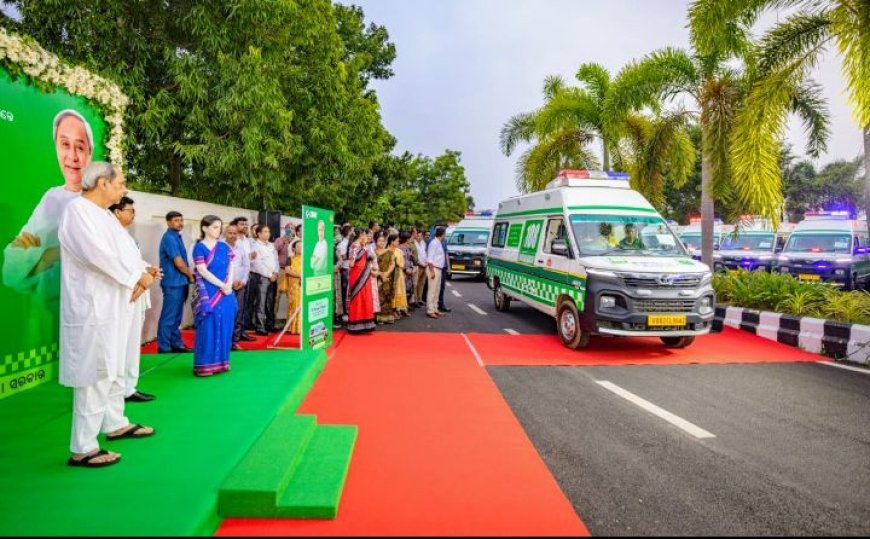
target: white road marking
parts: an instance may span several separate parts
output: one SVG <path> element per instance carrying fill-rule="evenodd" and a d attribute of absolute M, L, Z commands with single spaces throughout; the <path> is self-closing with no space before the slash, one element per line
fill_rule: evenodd
<path fill-rule="evenodd" d="M 455 290 L 451 290 L 451 293 L 456 297 L 461 298 L 462 296 L 459 292 Z"/>
<path fill-rule="evenodd" d="M 517 331 L 509 328 L 505 328 L 505 330 L 508 334 L 513 335 L 518 335 L 521 334 Z"/>
<path fill-rule="evenodd" d="M 474 311 L 478 314 L 481 315 L 487 315 L 487 313 L 475 305 L 471 303 L 466 304 Z"/>
<path fill-rule="evenodd" d="M 466 334 L 463 333 L 462 335 L 480 367 L 484 367 L 484 364 L 478 352 Z"/>
<path fill-rule="evenodd" d="M 445 283 L 447 287 L 451 287 L 453 286 L 450 282 L 446 282 L 448 283 Z"/>
<path fill-rule="evenodd" d="M 701 428 L 686 420 L 679 417 L 632 393 L 608 381 L 596 381 L 597 384 L 649 412 L 692 435 L 699 439 L 714 438 L 715 435 Z"/>
<path fill-rule="evenodd" d="M 870 374 L 870 369 L 854 366 L 843 365 L 832 361 L 817 361 L 818 364 L 837 368 L 865 374 Z"/>

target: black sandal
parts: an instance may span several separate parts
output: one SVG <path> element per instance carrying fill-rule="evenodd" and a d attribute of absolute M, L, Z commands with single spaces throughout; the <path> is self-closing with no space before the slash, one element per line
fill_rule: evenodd
<path fill-rule="evenodd" d="M 112 436 L 107 435 L 106 438 L 109 441 L 113 441 L 126 438 L 142 438 L 151 436 L 157 431 L 152 429 L 152 432 L 144 434 L 135 434 L 136 431 L 147 428 L 149 428 L 139 424 L 135 424 L 131 428 L 127 430 L 123 433 L 118 435 Z"/>
<path fill-rule="evenodd" d="M 120 455 L 115 460 L 100 462 L 92 462 L 92 459 L 109 454 L 107 450 L 99 450 L 98 452 L 84 457 L 80 459 L 76 459 L 71 456 L 68 460 L 68 466 L 92 468 L 104 467 L 116 464 L 122 459 Z"/>

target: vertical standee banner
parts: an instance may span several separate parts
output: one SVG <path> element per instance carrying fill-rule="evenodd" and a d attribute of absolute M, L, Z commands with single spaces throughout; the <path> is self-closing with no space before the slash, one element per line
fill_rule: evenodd
<path fill-rule="evenodd" d="M 57 377 L 59 324 L 60 252 L 57 234 L 60 218 L 67 203 L 80 195 L 81 171 L 90 161 L 105 160 L 106 125 L 101 110 L 80 96 L 73 95 L 61 89 L 46 91 L 24 77 L 13 78 L 8 71 L 0 66 L 0 156 L 4 169 L 4 195 L 0 200 L 0 214 L 3 218 L 0 234 L 2 281 L 0 288 L 0 312 L 4 313 L 4 323 L 0 343 L 0 400 Z"/>
<path fill-rule="evenodd" d="M 334 248 L 333 237 L 334 211 L 309 206 L 302 206 L 303 253 L 301 313 L 302 317 L 300 341 L 301 349 L 321 349 L 331 345 L 333 336 L 334 288 Z"/>

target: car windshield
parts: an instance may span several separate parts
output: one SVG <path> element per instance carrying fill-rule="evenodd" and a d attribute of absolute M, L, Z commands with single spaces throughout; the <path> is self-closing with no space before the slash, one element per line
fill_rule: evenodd
<path fill-rule="evenodd" d="M 684 250 L 664 221 L 659 217 L 584 215 L 571 215 L 571 224 L 580 254 L 588 256 L 614 254 L 625 256 L 686 256 Z"/>
<path fill-rule="evenodd" d="M 790 237 L 784 252 L 810 252 L 851 254 L 850 244 L 852 239 L 849 235 L 833 233 L 829 234 L 807 234 L 793 233 Z"/>
<path fill-rule="evenodd" d="M 771 251 L 774 249 L 776 240 L 774 233 L 769 234 L 746 234 L 735 237 L 729 235 L 722 239 L 721 250 L 752 250 Z"/>
<path fill-rule="evenodd" d="M 694 250 L 701 250 L 701 234 L 684 234 L 680 236 L 680 238 L 687 248 Z"/>
<path fill-rule="evenodd" d="M 448 245 L 455 246 L 486 246 L 489 236 L 489 231 L 479 231 L 455 230 L 448 240 Z"/>

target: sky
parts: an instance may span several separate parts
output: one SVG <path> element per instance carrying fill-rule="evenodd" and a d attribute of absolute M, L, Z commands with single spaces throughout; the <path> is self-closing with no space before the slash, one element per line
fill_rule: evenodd
<path fill-rule="evenodd" d="M 515 195 L 515 165 L 523 147 L 507 158 L 499 149 L 500 127 L 513 115 L 534 110 L 543 104 L 542 85 L 546 75 L 559 75 L 572 84 L 579 64 L 597 61 L 615 74 L 624 64 L 665 46 L 688 47 L 687 0 L 357 0 L 347 1 L 363 8 L 367 21 L 385 26 L 397 50 L 393 78 L 373 83 L 378 95 L 386 128 L 397 138 L 396 154 L 406 151 L 435 157 L 448 149 L 460 150 L 477 209 L 496 209 L 499 201 Z M 813 77 L 822 84 L 832 117 L 828 151 L 815 162 L 819 166 L 840 158 L 851 159 L 862 153 L 863 138 L 849 111 L 837 56 L 827 52 Z M 804 157 L 806 139 L 799 121 L 791 120 L 787 137 L 797 155 Z M 759 31 L 777 21 L 775 13 L 761 19 Z"/>

